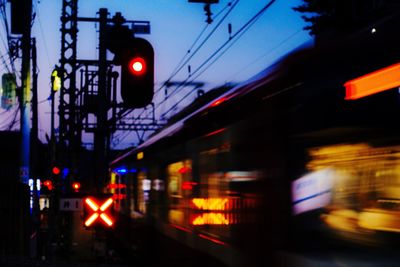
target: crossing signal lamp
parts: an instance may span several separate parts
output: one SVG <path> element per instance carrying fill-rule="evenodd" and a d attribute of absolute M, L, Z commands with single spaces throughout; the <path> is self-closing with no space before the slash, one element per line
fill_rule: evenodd
<path fill-rule="evenodd" d="M 43 186 L 49 190 L 49 191 L 53 190 L 54 186 L 53 188 L 53 184 L 51 180 L 46 180 L 43 182 Z"/>
<path fill-rule="evenodd" d="M 52 174 L 57 175 L 59 175 L 61 171 L 59 167 L 55 166 L 52 168 Z"/>
<path fill-rule="evenodd" d="M 72 182 L 72 187 L 75 192 L 79 192 L 80 187 L 81 189 L 81 184 L 78 182 L 74 182 L 73 184 Z"/>
<path fill-rule="evenodd" d="M 129 45 L 123 50 L 122 55 L 119 59 L 121 64 L 121 96 L 125 107 L 130 108 L 141 108 L 146 106 L 152 102 L 154 91 L 154 51 L 151 44 L 147 40 L 140 38 L 134 38 L 129 42 Z"/>
<path fill-rule="evenodd" d="M 84 201 L 84 206 L 88 216 L 87 217 L 84 222 L 85 227 L 91 227 L 99 224 L 100 223 L 105 226 L 108 227 L 112 227 L 114 223 L 114 219 L 113 218 L 109 213 L 112 207 L 113 201 L 111 197 L 102 202 L 92 197 L 87 197 Z"/>

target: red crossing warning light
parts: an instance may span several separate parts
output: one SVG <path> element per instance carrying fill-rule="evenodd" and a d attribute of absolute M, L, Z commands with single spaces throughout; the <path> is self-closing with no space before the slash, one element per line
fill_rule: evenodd
<path fill-rule="evenodd" d="M 93 213 L 85 220 L 84 225 L 87 227 L 93 226 L 96 221 L 97 221 L 99 217 L 102 223 L 109 227 L 110 227 L 114 224 L 114 220 L 113 219 L 106 211 L 111 207 L 113 203 L 113 199 L 109 198 L 100 205 L 98 201 L 91 197 L 87 197 L 85 200 L 85 207 L 87 207 Z"/>
<path fill-rule="evenodd" d="M 52 189 L 53 191 L 54 186 L 53 188 L 53 184 L 51 180 L 46 180 L 43 182 L 43 186 L 47 187 L 47 189 L 51 191 Z"/>
<path fill-rule="evenodd" d="M 61 171 L 59 167 L 55 166 L 52 168 L 52 172 L 55 176 L 56 175 L 60 174 Z"/>
<path fill-rule="evenodd" d="M 72 182 L 72 188 L 76 191 L 74 192 L 78 192 L 81 187 L 81 184 L 78 182 L 74 182 L 73 184 Z"/>

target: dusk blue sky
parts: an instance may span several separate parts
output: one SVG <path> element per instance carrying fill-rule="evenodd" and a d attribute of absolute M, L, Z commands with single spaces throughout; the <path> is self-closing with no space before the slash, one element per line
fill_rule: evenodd
<path fill-rule="evenodd" d="M 224 83 L 244 81 L 267 67 L 280 57 L 301 44 L 311 41 L 311 37 L 303 30 L 304 24 L 300 14 L 291 9 L 301 4 L 301 0 L 276 0 L 239 39 L 231 41 L 232 47 L 201 75 L 195 80 L 207 83 L 203 89 L 206 91 Z M 151 35 L 139 35 L 151 42 L 155 51 L 155 92 L 167 80 L 205 26 L 206 15 L 203 9 L 203 4 L 195 3 L 190 3 L 186 0 L 78 0 L 78 17 L 95 17 L 100 8 L 107 8 L 111 17 L 117 12 L 121 12 L 124 17 L 129 20 L 143 20 L 150 21 L 151 29 Z M 36 14 L 32 34 L 37 40 L 39 76 L 39 111 L 40 115 L 39 124 L 39 138 L 45 142 L 45 133 L 50 134 L 50 102 L 46 101 L 50 93 L 50 78 L 51 72 L 55 65 L 59 64 L 61 39 L 60 26 L 62 0 L 33 0 Z M 229 39 L 228 24 L 232 23 L 232 36 L 236 33 L 244 24 L 270 2 L 265 0 L 240 0 L 212 36 L 199 51 L 182 69 L 172 80 L 177 81 L 185 80 L 188 76 L 188 64 L 190 64 L 192 72 L 198 67 L 217 49 Z M 80 22 L 78 26 L 78 59 L 97 59 L 98 29 L 94 23 Z M 213 4 L 210 9 L 214 15 L 220 13 L 213 23 L 208 26 L 197 45 L 202 41 L 229 9 L 228 4 L 237 0 L 220 0 L 218 4 Z M 167 110 L 191 89 L 186 88 L 157 107 L 156 112 L 158 116 Z M 131 146 L 137 143 L 136 136 L 117 132 L 118 141 L 114 144 L 121 148 Z M 4 131 L 13 119 L 14 109 L 8 111 L 0 110 L 0 129 Z M 196 98 L 194 93 L 180 104 L 176 112 Z M 155 96 L 154 101 L 156 105 L 164 99 L 164 93 Z M 0 55 L 6 54 L 3 40 L 0 44 Z M 0 33 L 4 40 L 4 24 L 0 23 Z M 0 60 L 0 74 L 7 72 Z M 91 136 L 85 136 L 85 142 L 91 142 Z M 15 65 L 20 68 L 18 60 Z M 18 122 L 14 128 L 18 130 Z"/>

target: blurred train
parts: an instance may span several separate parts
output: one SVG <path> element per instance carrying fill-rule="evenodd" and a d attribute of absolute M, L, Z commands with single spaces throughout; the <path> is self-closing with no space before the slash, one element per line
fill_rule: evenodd
<path fill-rule="evenodd" d="M 110 179 L 107 189 L 116 199 L 115 210 L 133 223 L 141 221 L 150 225 L 159 233 L 183 245 L 217 259 L 226 266 L 281 266 L 324 265 L 319 261 L 325 252 L 341 246 L 357 250 L 364 247 L 397 248 L 397 235 L 400 231 L 400 121 L 400 101 L 398 87 L 400 83 L 400 54 L 398 37 L 388 34 L 390 28 L 361 33 L 343 41 L 312 47 L 303 47 L 291 53 L 249 81 L 229 89 L 200 107 L 177 118 L 142 144 L 110 162 Z M 323 262 L 329 265 L 329 259 L 323 258 Z"/>

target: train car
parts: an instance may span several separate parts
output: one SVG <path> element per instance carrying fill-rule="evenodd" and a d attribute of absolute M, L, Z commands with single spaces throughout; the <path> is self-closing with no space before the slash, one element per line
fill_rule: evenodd
<path fill-rule="evenodd" d="M 145 222 L 156 232 L 189 248 L 214 258 L 226 266 L 304 266 L 344 261 L 363 263 L 364 255 L 354 256 L 363 248 L 396 248 L 397 234 L 400 230 L 400 145 L 398 116 L 400 112 L 399 93 L 397 88 L 400 84 L 400 54 L 396 37 L 386 32 L 363 32 L 344 41 L 298 49 L 250 80 L 232 88 L 199 108 L 167 126 L 140 145 L 111 162 L 109 192 L 115 194 L 116 208 L 125 219 L 124 232 L 129 223 Z M 332 247 L 337 251 L 339 247 L 345 247 L 349 254 L 332 260 Z M 380 253 L 374 259 L 383 263 Z"/>

